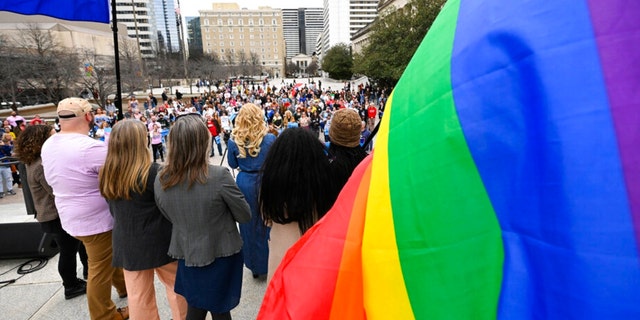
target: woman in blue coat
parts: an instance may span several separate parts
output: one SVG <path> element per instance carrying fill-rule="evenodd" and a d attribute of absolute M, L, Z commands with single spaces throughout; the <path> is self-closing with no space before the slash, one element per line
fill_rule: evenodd
<path fill-rule="evenodd" d="M 251 208 L 251 220 L 246 223 L 240 224 L 240 231 L 243 241 L 243 256 L 245 266 L 251 270 L 254 278 L 267 275 L 269 253 L 268 244 L 269 230 L 261 217 L 258 205 L 258 189 L 261 175 L 260 170 L 270 147 L 277 137 L 268 133 L 268 128 L 264 118 L 264 112 L 254 104 L 249 103 L 242 106 L 235 120 L 235 124 L 228 147 L 228 163 L 231 168 L 240 168 L 236 181 L 238 186 L 244 195 Z"/>

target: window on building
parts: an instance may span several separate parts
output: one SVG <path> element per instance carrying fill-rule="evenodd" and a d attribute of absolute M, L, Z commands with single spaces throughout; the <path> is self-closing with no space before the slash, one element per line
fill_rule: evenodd
<path fill-rule="evenodd" d="M 211 49 L 207 49 L 206 51 L 209 55 L 211 53 Z"/>
<path fill-rule="evenodd" d="M 239 39 L 244 39 L 244 34 L 240 34 L 239 37 Z"/>
<path fill-rule="evenodd" d="M 223 25 L 223 20 L 221 19 L 217 19 L 217 24 L 219 25 Z"/>
<path fill-rule="evenodd" d="M 259 25 L 264 25 L 264 19 L 259 19 Z"/>
<path fill-rule="evenodd" d="M 225 52 L 224 48 L 221 48 L 220 51 L 223 55 Z"/>
<path fill-rule="evenodd" d="M 218 46 L 223 47 L 224 47 L 224 41 L 220 41 L 220 45 Z"/>
<path fill-rule="evenodd" d="M 219 37 L 219 39 L 224 39 L 224 35 L 222 34 L 220 34 Z"/>
<path fill-rule="evenodd" d="M 229 24 L 227 25 L 233 25 L 233 19 L 228 19 L 227 23 Z"/>
<path fill-rule="evenodd" d="M 241 19 L 238 19 L 238 25 L 243 25 L 243 19 L 239 18 Z"/>
<path fill-rule="evenodd" d="M 250 39 L 254 39 L 254 34 L 250 34 L 249 37 Z"/>
<path fill-rule="evenodd" d="M 210 35 L 208 34 L 206 34 L 206 39 L 209 40 L 210 39 Z"/>
<path fill-rule="evenodd" d="M 264 39 L 264 34 L 261 34 L 259 35 L 260 39 Z"/>
<path fill-rule="evenodd" d="M 277 25 L 277 20 L 276 19 L 272 19 L 272 25 Z"/>
<path fill-rule="evenodd" d="M 229 34 L 229 39 L 234 39 L 234 34 Z"/>
<path fill-rule="evenodd" d="M 274 33 L 277 32 L 277 28 L 273 27 L 275 28 L 272 28 L 272 30 Z M 275 39 L 277 37 L 275 33 L 274 36 Z"/>
<path fill-rule="evenodd" d="M 249 19 L 248 22 L 249 25 L 254 25 L 254 23 L 253 19 Z"/>
<path fill-rule="evenodd" d="M 204 24 L 205 26 L 209 25 L 209 20 L 208 19 L 204 19 Z"/>

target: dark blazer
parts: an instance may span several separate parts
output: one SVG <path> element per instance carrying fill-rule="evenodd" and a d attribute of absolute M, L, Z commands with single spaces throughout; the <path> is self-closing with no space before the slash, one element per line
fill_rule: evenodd
<path fill-rule="evenodd" d="M 249 222 L 251 215 L 250 208 L 230 173 L 228 168 L 210 165 L 208 181 L 204 184 L 195 183 L 187 190 L 188 183 L 184 182 L 167 189 L 163 190 L 157 177 L 154 184 L 156 202 L 161 211 L 173 224 L 169 255 L 178 259 L 185 259 L 185 266 L 206 266 L 212 263 L 217 257 L 227 257 L 239 252 L 243 245 L 236 223 Z"/>
<path fill-rule="evenodd" d="M 171 237 L 171 224 L 161 213 L 155 203 L 154 190 L 153 184 L 159 167 L 153 162 L 149 171 L 143 194 L 131 193 L 131 200 L 108 200 L 110 211 L 114 219 L 113 236 L 113 265 L 131 271 L 137 271 L 159 267 L 175 260 L 167 254 Z"/>

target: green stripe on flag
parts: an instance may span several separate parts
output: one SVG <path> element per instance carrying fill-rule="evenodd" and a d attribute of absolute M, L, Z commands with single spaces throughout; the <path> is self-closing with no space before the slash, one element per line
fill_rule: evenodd
<path fill-rule="evenodd" d="M 460 1 L 450 1 L 445 6 L 408 66 L 394 91 L 389 133 L 389 164 L 391 203 L 401 266 L 412 308 L 417 319 L 468 319 L 495 318 L 502 277 L 503 250 L 500 228 L 489 199 L 468 148 L 457 115 L 451 87 L 450 64 Z"/>

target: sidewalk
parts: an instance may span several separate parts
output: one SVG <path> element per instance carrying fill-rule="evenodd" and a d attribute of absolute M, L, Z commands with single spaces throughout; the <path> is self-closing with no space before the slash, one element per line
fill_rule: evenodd
<path fill-rule="evenodd" d="M 65 301 L 63 287 L 57 271 L 58 254 L 51 258 L 43 269 L 22 276 L 17 273 L 18 266 L 31 259 L 4 259 L 0 257 L 0 281 L 13 279 L 17 279 L 16 282 L 0 288 L 0 318 L 15 320 L 84 320 L 89 318 L 86 295 L 81 296 Z M 234 320 L 243 320 L 256 319 L 266 287 L 266 280 L 254 280 L 249 269 L 244 269 L 242 293 L 240 304 L 231 313 Z M 8 195 L 0 200 L 0 223 L 11 223 L 32 222 L 36 220 L 31 215 L 27 215 L 22 193 L 22 189 L 14 188 L 17 194 L 13 196 Z M 161 319 L 172 319 L 163 284 L 156 279 L 155 283 L 157 300 Z M 127 299 L 119 299 L 116 291 L 112 289 L 112 298 L 118 307 L 127 305 Z M 213 164 L 220 165 L 221 156 L 217 155 L 209 160 Z M 81 265 L 78 260 L 78 275 L 81 275 Z"/>

